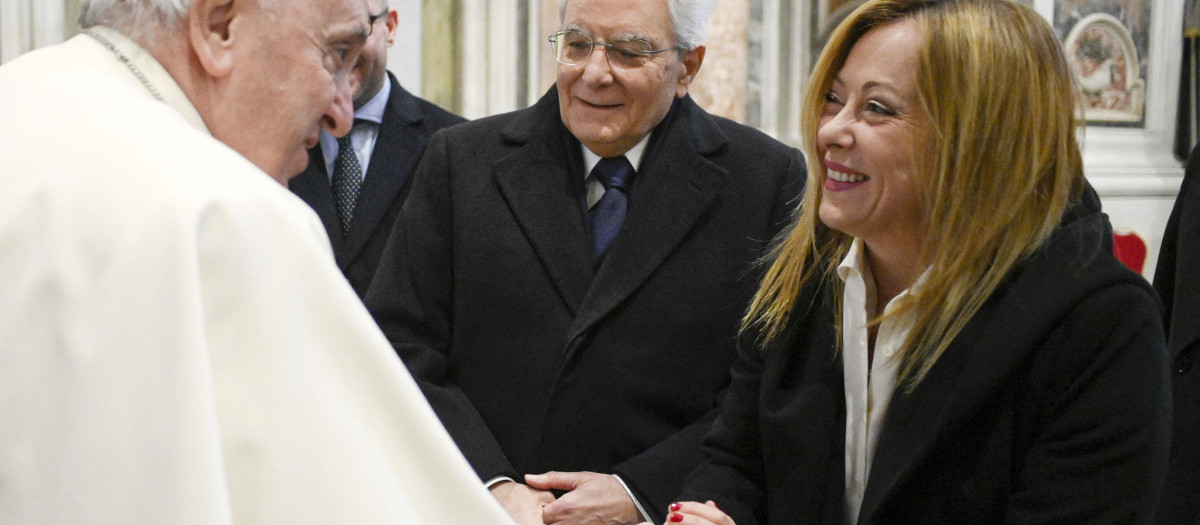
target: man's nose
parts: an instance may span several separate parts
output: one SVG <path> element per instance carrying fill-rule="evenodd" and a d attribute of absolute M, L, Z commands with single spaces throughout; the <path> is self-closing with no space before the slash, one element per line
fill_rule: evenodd
<path fill-rule="evenodd" d="M 612 80 L 613 70 L 608 58 L 608 49 L 604 46 L 597 43 L 593 47 L 591 52 L 586 60 L 583 64 L 585 81 L 607 83 Z"/>

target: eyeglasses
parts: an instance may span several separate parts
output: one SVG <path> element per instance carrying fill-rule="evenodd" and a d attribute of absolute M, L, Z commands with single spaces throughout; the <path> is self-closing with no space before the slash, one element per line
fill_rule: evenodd
<path fill-rule="evenodd" d="M 581 65 L 589 59 L 596 46 L 604 46 L 609 64 L 616 69 L 624 71 L 641 68 L 654 55 L 669 51 L 681 49 L 678 45 L 662 49 L 653 50 L 648 42 L 638 39 L 617 40 L 610 43 L 596 42 L 584 33 L 576 30 L 558 31 L 547 39 L 552 43 L 557 61 L 564 65 Z"/>
<path fill-rule="evenodd" d="M 386 7 L 381 13 L 374 15 L 369 15 L 368 20 L 369 26 L 367 34 L 368 38 L 372 33 L 376 22 L 388 14 L 390 9 Z"/>

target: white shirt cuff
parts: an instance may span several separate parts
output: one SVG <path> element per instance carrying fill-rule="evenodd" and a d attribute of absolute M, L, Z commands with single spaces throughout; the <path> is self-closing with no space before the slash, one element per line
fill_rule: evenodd
<path fill-rule="evenodd" d="M 633 493 L 625 482 L 616 474 L 611 474 L 621 485 L 625 490 L 635 505 L 636 508 L 640 515 L 641 521 L 650 523 L 651 519 L 650 517 L 637 497 Z"/>
<path fill-rule="evenodd" d="M 501 482 L 506 481 L 511 481 L 516 482 L 512 478 L 505 476 L 498 476 L 488 480 L 485 484 L 485 488 L 489 489 L 495 485 Z"/>

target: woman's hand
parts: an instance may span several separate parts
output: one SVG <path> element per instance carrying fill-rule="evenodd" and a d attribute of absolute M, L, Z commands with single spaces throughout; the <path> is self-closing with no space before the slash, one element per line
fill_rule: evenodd
<path fill-rule="evenodd" d="M 682 502 L 672 503 L 669 507 L 669 512 L 665 525 L 736 525 L 732 519 L 719 509 L 714 501 L 710 500 L 703 504 L 696 502 Z M 645 523 L 641 525 L 651 525 Z"/>

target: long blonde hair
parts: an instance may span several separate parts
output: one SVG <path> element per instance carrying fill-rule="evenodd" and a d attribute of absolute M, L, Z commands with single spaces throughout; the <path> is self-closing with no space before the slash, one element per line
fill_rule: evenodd
<path fill-rule="evenodd" d="M 1076 136 L 1078 101 L 1075 84 L 1060 45 L 1050 26 L 1035 11 L 1007 0 L 872 0 L 858 8 L 833 32 L 812 73 L 803 107 L 802 129 L 808 163 L 808 184 L 792 226 L 780 235 L 767 259 L 769 266 L 741 326 L 755 335 L 762 349 L 781 333 L 794 309 L 800 289 L 815 278 L 832 289 L 839 304 L 842 286 L 834 268 L 847 252 L 853 238 L 821 223 L 818 213 L 826 170 L 817 151 L 817 129 L 826 104 L 825 96 L 854 44 L 871 29 L 898 20 L 914 20 L 924 41 L 918 57 L 917 90 L 926 135 L 918 140 L 927 153 L 918 156 L 923 221 L 927 229 L 917 256 L 930 268 L 921 290 L 900 303 L 888 316 L 911 315 L 913 326 L 902 348 L 899 380 L 911 389 L 922 379 L 961 330 L 1020 261 L 1039 247 L 1057 226 L 1069 204 L 1079 197 L 1083 184 L 1082 164 Z M 833 312 L 840 330 L 841 307 Z"/>

